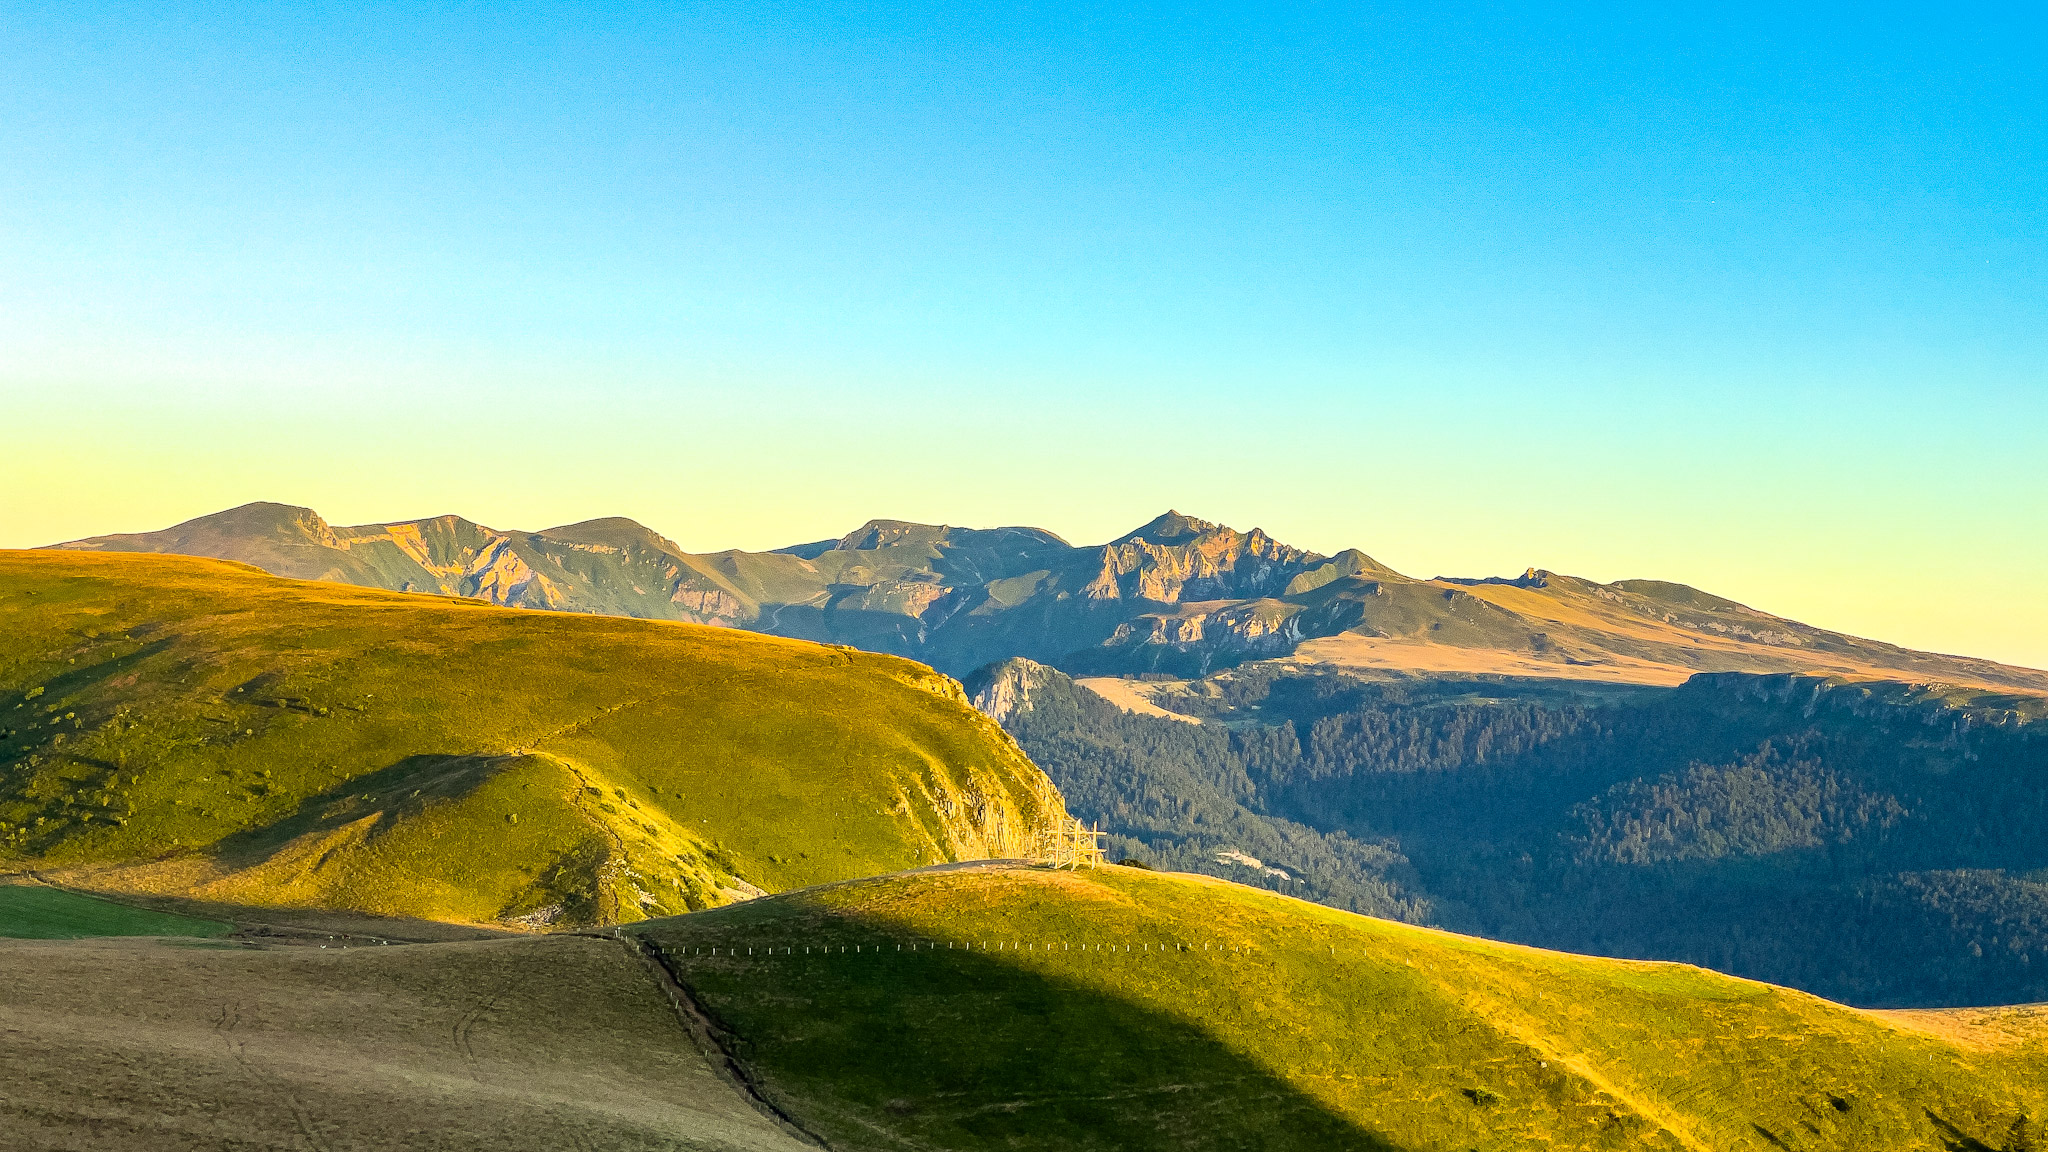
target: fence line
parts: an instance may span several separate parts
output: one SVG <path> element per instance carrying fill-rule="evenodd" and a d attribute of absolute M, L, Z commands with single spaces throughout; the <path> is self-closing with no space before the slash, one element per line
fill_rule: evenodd
<path fill-rule="evenodd" d="M 649 946 L 668 959 L 796 959 L 808 956 L 887 956 L 904 954 L 931 955 L 941 952 L 1023 953 L 1031 955 L 1148 956 L 1184 955 L 1214 958 L 1251 955 L 1260 950 L 1253 946 L 1206 943 L 1199 947 L 1187 942 L 1129 941 L 1027 941 L 1021 940 L 937 941 L 929 940 L 810 944 L 736 945 L 729 944 L 669 946 L 649 940 Z"/>

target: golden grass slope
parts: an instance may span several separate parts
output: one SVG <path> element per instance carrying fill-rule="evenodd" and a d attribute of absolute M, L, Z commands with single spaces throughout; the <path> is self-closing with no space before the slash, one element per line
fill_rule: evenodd
<path fill-rule="evenodd" d="M 236 563 L 157 555 L 0 552 L 0 869 L 37 867 L 77 886 L 171 894 L 229 903 L 331 907 L 435 919 L 540 925 L 613 922 L 715 905 L 745 895 L 951 860 L 1013 853 L 1034 825 L 1062 812 L 1057 793 L 997 726 L 969 709 L 955 683 L 907 660 L 697 625 L 503 609 L 474 602 L 274 578 Z"/>
<path fill-rule="evenodd" d="M 2048 1135 L 2048 1059 L 2039 1015 L 2001 1018 L 2020 1041 L 1980 1042 L 1969 1017 L 1862 1013 L 1805 994 L 1678 965 L 1597 959 L 1500 944 L 1363 917 L 1209 879 L 1114 868 L 1074 875 L 985 864 L 858 881 L 641 925 L 788 1111 L 846 1147 L 984 1149 L 1756 1149 L 2039 1149 Z"/>
<path fill-rule="evenodd" d="M 695 1149 L 707 1152 L 780 1152 L 809 1147 L 760 1110 L 699 1051 L 642 960 L 622 943 L 566 935 L 485 942 L 350 948 L 304 946 L 272 949 L 152 940 L 0 941 L 0 1144 L 12 1152 L 239 1150 L 646 1150 Z"/>
<path fill-rule="evenodd" d="M 1602 584 L 1566 576 L 1534 572 L 1514 581 L 1412 580 L 1397 576 L 1335 581 L 1314 591 L 1303 617 L 1321 614 L 1346 621 L 1344 629 L 1318 631 L 1294 649 L 1290 661 L 1333 666 L 1370 674 L 1495 675 L 1673 686 L 1698 672 L 1798 673 L 2048 692 L 2048 673 L 1978 659 L 1921 652 L 1803 625 L 1678 585 L 1643 580 Z"/>

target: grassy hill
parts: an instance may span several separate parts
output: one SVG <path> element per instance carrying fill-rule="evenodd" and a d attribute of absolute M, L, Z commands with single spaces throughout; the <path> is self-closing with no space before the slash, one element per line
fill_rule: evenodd
<path fill-rule="evenodd" d="M 1869 1013 L 1691 967 L 1598 959 L 1506 945 L 1353 915 L 1206 878 L 1119 868 L 1065 874 L 990 861 L 842 882 L 630 926 L 621 935 L 495 935 L 409 921 L 214 907 L 237 928 L 230 939 L 0 940 L 0 1144 L 28 1149 L 633 1149 L 870 1150 L 1305 1149 L 1428 1150 L 1591 1149 L 2040 1151 L 2048 1108 L 2048 1007 Z"/>
<path fill-rule="evenodd" d="M 181 557 L 44 551 L 0 553 L 0 871 L 34 867 L 80 887 L 173 894 L 228 903 L 302 905 L 528 927 L 614 922 L 717 905 L 738 896 L 1013 850 L 1036 824 L 1060 812 L 1059 796 L 999 728 L 966 706 L 957 684 L 907 660 L 717 628 L 589 615 L 515 611 L 468 601 L 279 579 L 242 565 Z"/>
<path fill-rule="evenodd" d="M 838 1147 L 885 1149 L 1757 1149 L 2040 1149 L 2048 1138 L 2048 1017 L 2038 1012 L 1875 1014 L 1685 966 L 1595 959 L 1505 945 L 1362 917 L 1204 878 L 1117 869 L 1071 874 L 986 865 L 849 882 L 636 926 L 699 1000 L 768 1097 Z"/>

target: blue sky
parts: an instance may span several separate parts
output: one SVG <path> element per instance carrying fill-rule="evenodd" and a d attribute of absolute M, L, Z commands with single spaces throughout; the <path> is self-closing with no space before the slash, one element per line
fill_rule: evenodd
<path fill-rule="evenodd" d="M 1116 8 L 549 6 L 0 6 L 0 383 L 15 446 L 0 464 L 0 547 L 154 526 L 255 498 L 311 504 L 338 522 L 459 512 L 507 528 L 627 513 L 693 547 L 768 546 L 840 533 L 871 516 L 1047 526 L 1077 540 L 1107 539 L 1170 505 L 1328 551 L 1355 544 L 1417 574 L 1553 570 L 1685 580 L 1790 616 L 1908 643 L 2048 665 L 2048 36 L 2028 9 L 1338 7 Z"/>

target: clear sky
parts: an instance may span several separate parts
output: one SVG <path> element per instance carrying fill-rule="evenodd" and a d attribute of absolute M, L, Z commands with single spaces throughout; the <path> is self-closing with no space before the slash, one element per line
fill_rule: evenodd
<path fill-rule="evenodd" d="M 60 5 L 0 4 L 0 547 L 155 527 L 257 498 L 312 505 L 337 523 L 456 513 L 513 529 L 623 513 L 697 549 L 774 546 L 840 534 L 871 517 L 1046 526 L 1080 543 L 1111 538 L 1170 506 L 1327 552 L 1354 545 L 1413 575 L 1555 571 L 1682 580 L 1794 618 L 1908 644 L 2048 667 L 2048 37 L 2033 5 L 1888 7 L 1249 5 L 1240 8 L 590 5 Z"/>

